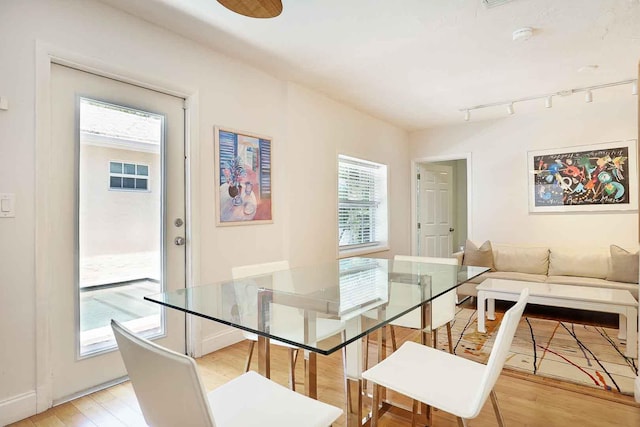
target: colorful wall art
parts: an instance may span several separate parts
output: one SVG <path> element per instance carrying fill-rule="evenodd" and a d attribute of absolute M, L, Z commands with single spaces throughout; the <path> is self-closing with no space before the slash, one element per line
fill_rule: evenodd
<path fill-rule="evenodd" d="M 215 127 L 215 136 L 216 188 L 216 199 L 217 203 L 216 216 L 216 225 L 264 224 L 272 222 L 272 164 L 271 160 L 272 146 L 271 138 L 223 128 Z"/>
<path fill-rule="evenodd" d="M 560 212 L 583 211 L 628 210 L 637 209 L 637 187 L 636 140 L 572 147 L 550 150 L 529 152 L 528 160 L 530 193 L 529 206 L 531 212 Z"/>

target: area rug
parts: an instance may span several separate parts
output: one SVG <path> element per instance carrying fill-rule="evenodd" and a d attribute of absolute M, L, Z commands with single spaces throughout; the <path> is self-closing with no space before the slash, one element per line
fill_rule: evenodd
<path fill-rule="evenodd" d="M 629 395 L 633 395 L 634 381 L 638 371 L 637 360 L 624 356 L 625 344 L 620 343 L 616 329 L 523 316 L 520 322 L 504 368 L 536 375 L 589 386 L 613 392 Z M 459 308 L 452 329 L 454 351 L 457 355 L 483 363 L 487 363 L 503 313 L 496 313 L 496 321 L 486 321 L 487 333 L 477 333 L 477 311 L 469 308 Z M 438 337 L 438 347 L 448 350 L 446 334 L 441 332 Z"/>

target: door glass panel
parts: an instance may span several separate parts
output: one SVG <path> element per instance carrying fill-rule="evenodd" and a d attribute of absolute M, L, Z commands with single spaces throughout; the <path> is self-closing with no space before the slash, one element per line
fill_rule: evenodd
<path fill-rule="evenodd" d="M 148 337 L 164 334 L 162 308 L 143 300 L 143 296 L 162 291 L 162 146 L 164 122 L 163 116 L 81 97 L 80 106 L 79 189 L 78 193 L 79 283 L 78 287 L 80 352 L 81 357 L 116 347 L 110 326 L 110 319 L 116 319 L 135 332 Z"/>

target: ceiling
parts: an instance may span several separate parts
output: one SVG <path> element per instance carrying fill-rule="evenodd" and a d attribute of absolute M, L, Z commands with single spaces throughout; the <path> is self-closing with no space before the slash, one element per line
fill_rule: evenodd
<path fill-rule="evenodd" d="M 106 3 L 201 43 L 280 78 L 302 84 L 408 130 L 461 123 L 464 117 L 460 110 L 471 106 L 551 93 L 569 89 L 636 78 L 640 56 L 640 0 L 514 0 L 498 7 L 486 8 L 482 0 L 283 0 L 284 10 L 277 18 L 264 20 L 248 18 L 229 11 L 214 0 L 101 0 Z M 472 120 L 505 116 L 505 109 L 496 107 L 472 113 Z M 535 35 L 526 41 L 512 41 L 512 31 L 525 26 L 532 27 Z M 596 71 L 579 72 L 580 67 L 597 64 Z"/>

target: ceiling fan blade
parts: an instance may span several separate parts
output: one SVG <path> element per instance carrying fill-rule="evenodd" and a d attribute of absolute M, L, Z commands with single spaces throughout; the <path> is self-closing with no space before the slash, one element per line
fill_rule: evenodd
<path fill-rule="evenodd" d="M 283 8 L 281 0 L 216 0 L 221 4 L 228 9 L 239 14 L 249 17 L 256 18 L 272 18 L 281 14 Z"/>

